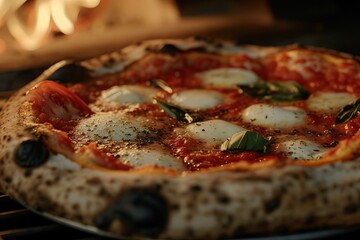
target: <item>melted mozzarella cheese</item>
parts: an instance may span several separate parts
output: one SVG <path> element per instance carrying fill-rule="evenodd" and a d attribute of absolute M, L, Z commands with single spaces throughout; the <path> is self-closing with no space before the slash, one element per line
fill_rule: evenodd
<path fill-rule="evenodd" d="M 223 120 L 207 120 L 209 121 L 198 122 L 190 124 L 186 127 L 186 130 L 191 133 L 194 138 L 198 139 L 210 144 L 215 145 L 221 144 L 228 138 L 234 134 L 241 131 L 246 130 L 239 126 Z"/>
<path fill-rule="evenodd" d="M 341 92 L 343 93 L 331 92 L 320 92 L 318 93 L 313 95 L 307 100 L 307 104 L 310 110 L 322 112 L 335 112 L 340 110 L 345 106 L 355 101 L 356 97 L 352 94 L 348 93 Z"/>
<path fill-rule="evenodd" d="M 115 86 L 103 91 L 102 90 L 101 97 L 104 99 L 109 102 L 111 102 L 123 104 L 135 104 L 140 103 L 151 102 L 157 91 L 156 88 L 133 85 L 124 85 L 122 86 Z"/>
<path fill-rule="evenodd" d="M 170 101 L 176 105 L 183 108 L 188 109 L 196 110 L 203 109 L 207 109 L 215 106 L 221 104 L 224 100 L 224 95 L 218 92 L 209 90 L 196 89 L 193 89 L 189 90 L 185 90 L 177 93 L 171 96 Z"/>
<path fill-rule="evenodd" d="M 247 108 L 242 112 L 242 116 L 243 120 L 254 125 L 265 127 L 274 128 L 286 128 L 295 126 L 303 124 L 306 114 L 302 109 L 294 107 L 282 107 L 274 106 L 266 104 L 256 104 Z"/>
<path fill-rule="evenodd" d="M 237 85 L 241 85 L 258 82 L 259 80 L 258 76 L 254 73 L 250 71 L 244 69 L 234 68 L 220 68 L 216 69 L 210 70 L 203 72 L 196 75 L 198 77 L 202 80 L 203 85 L 210 86 L 225 88 L 231 88 Z"/>
<path fill-rule="evenodd" d="M 308 140 L 304 140 L 299 139 L 295 140 L 289 140 L 282 143 L 280 143 L 280 147 L 279 149 L 280 151 L 285 153 L 288 157 L 292 159 L 296 159 L 311 160 L 320 158 L 322 154 L 324 154 L 326 150 L 323 146 L 314 142 Z"/>
<path fill-rule="evenodd" d="M 163 167 L 168 168 L 175 169 L 173 170 L 181 171 L 186 170 L 181 160 L 167 153 L 159 147 L 155 148 L 130 149 L 125 149 L 118 152 L 119 158 L 124 162 L 134 167 L 138 167 L 147 165 L 152 164 Z"/>
<path fill-rule="evenodd" d="M 48 167 L 60 169 L 76 171 L 81 169 L 81 166 L 77 163 L 76 162 L 69 159 L 63 155 L 61 154 L 51 154 L 48 161 L 45 163 Z"/>
<path fill-rule="evenodd" d="M 88 118 L 81 120 L 75 129 L 75 133 L 78 134 L 83 135 L 91 139 L 98 140 L 129 141 L 138 139 L 149 135 L 151 131 L 140 120 L 132 118 L 127 117 L 122 114 L 110 112 L 104 112 L 102 113 L 97 113 Z"/>

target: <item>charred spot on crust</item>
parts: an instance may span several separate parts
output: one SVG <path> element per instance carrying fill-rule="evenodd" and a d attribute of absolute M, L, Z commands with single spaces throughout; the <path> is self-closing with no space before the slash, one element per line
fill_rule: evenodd
<path fill-rule="evenodd" d="M 32 170 L 30 169 L 28 169 L 24 171 L 24 175 L 26 178 L 31 177 L 32 173 Z"/>
<path fill-rule="evenodd" d="M 12 178 L 8 176 L 4 178 L 5 182 L 7 183 L 11 183 L 12 182 Z"/>
<path fill-rule="evenodd" d="M 48 77 L 48 80 L 57 81 L 55 82 L 64 83 L 71 83 L 84 81 L 88 79 L 90 77 L 88 69 L 76 64 L 69 64 L 60 68 L 53 73 Z"/>
<path fill-rule="evenodd" d="M 181 50 L 183 49 L 178 48 L 176 45 L 167 43 L 168 44 L 165 44 L 161 47 L 158 49 L 150 49 L 152 48 L 147 49 L 147 51 L 160 52 L 158 53 L 168 54 L 172 56 L 173 56 L 179 53 L 189 51 L 205 51 L 204 47 L 195 47 L 187 49 Z"/>
<path fill-rule="evenodd" d="M 10 142 L 12 139 L 11 135 L 4 135 L 3 137 L 3 141 L 8 142 Z"/>
<path fill-rule="evenodd" d="M 101 184 L 101 180 L 97 177 L 94 176 L 94 177 L 87 179 L 86 182 L 91 185 L 100 185 Z"/>
<path fill-rule="evenodd" d="M 135 232 L 146 235 L 155 235 L 161 232 L 166 225 L 168 217 L 167 204 L 165 200 L 161 195 L 154 191 L 149 189 L 135 188 L 133 189 L 129 189 L 123 192 L 112 205 L 99 215 L 96 219 L 96 225 L 102 229 L 108 229 L 114 220 L 119 220 L 123 223 L 124 230 L 127 234 Z"/>
<path fill-rule="evenodd" d="M 229 204 L 231 200 L 230 199 L 228 196 L 219 196 L 218 195 L 217 200 L 220 204 Z"/>
<path fill-rule="evenodd" d="M 202 187 L 198 185 L 194 185 L 190 187 L 190 190 L 194 192 L 201 192 L 202 191 Z"/>
<path fill-rule="evenodd" d="M 159 50 L 160 53 L 171 54 L 169 55 L 174 55 L 180 52 L 181 52 L 183 51 L 179 49 L 179 48 L 172 44 L 164 44 Z"/>
<path fill-rule="evenodd" d="M 267 213 L 271 213 L 277 209 L 280 205 L 281 202 L 279 198 L 274 198 L 270 200 L 265 202 L 264 209 L 265 207 L 265 212 Z"/>
<path fill-rule="evenodd" d="M 35 167 L 40 165 L 48 160 L 49 156 L 49 151 L 44 145 L 41 141 L 35 140 L 28 140 L 23 142 L 22 142 L 17 149 L 15 159 L 17 164 L 22 167 L 26 168 Z"/>

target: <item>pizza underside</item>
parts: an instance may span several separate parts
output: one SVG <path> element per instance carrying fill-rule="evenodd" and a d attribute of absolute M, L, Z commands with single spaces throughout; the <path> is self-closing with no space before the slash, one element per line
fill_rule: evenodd
<path fill-rule="evenodd" d="M 252 235 L 282 234 L 289 232 L 356 225 L 360 223 L 360 131 L 360 67 L 357 59 L 345 54 L 319 48 L 294 46 L 276 47 L 239 46 L 226 40 L 188 39 L 146 41 L 107 55 L 81 62 L 60 62 L 13 95 L 5 105 L 0 117 L 0 190 L 34 210 L 78 223 L 87 228 L 120 237 L 131 236 L 167 239 L 237 237 Z"/>

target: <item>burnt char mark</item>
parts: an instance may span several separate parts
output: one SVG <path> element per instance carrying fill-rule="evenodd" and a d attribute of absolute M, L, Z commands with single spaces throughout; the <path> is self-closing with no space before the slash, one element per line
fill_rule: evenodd
<path fill-rule="evenodd" d="M 194 185 L 190 187 L 190 190 L 193 192 L 201 192 L 202 191 L 202 187 L 199 185 Z"/>
<path fill-rule="evenodd" d="M 179 49 L 179 48 L 172 44 L 164 44 L 159 50 L 160 53 L 171 54 L 169 55 L 174 55 L 180 52 L 181 52 L 183 51 Z"/>
<path fill-rule="evenodd" d="M 31 177 L 32 173 L 32 170 L 30 169 L 26 169 L 24 172 L 24 177 L 27 178 Z"/>
<path fill-rule="evenodd" d="M 10 176 L 6 176 L 4 179 L 5 182 L 9 184 L 12 182 L 12 178 Z"/>
<path fill-rule="evenodd" d="M 167 54 L 173 56 L 182 52 L 193 51 L 205 52 L 205 48 L 203 47 L 196 47 L 184 50 L 183 50 L 172 44 L 166 43 L 168 44 L 165 44 L 160 48 L 159 49 L 147 48 L 147 51 L 152 52 L 161 53 L 163 54 Z"/>
<path fill-rule="evenodd" d="M 60 68 L 53 73 L 48 77 L 48 80 L 57 81 L 55 82 L 64 83 L 72 83 L 81 82 L 86 80 L 90 78 L 89 70 L 87 69 L 82 66 L 75 64 L 69 64 Z"/>
<path fill-rule="evenodd" d="M 16 151 L 16 155 L 15 160 L 18 165 L 25 168 L 35 167 L 40 165 L 47 161 L 49 157 L 49 151 L 46 147 L 41 141 L 37 140 L 29 140 L 22 142 L 19 146 Z"/>
<path fill-rule="evenodd" d="M 281 203 L 281 199 L 276 197 L 268 201 L 266 201 L 264 206 L 265 212 L 269 214 L 273 212 L 279 207 Z"/>
<path fill-rule="evenodd" d="M 100 185 L 102 182 L 100 178 L 93 176 L 95 177 L 92 177 L 86 180 L 87 183 L 91 185 Z"/>
<path fill-rule="evenodd" d="M 10 135 L 4 135 L 2 138 L 4 142 L 10 142 L 12 140 L 12 136 Z"/>
<path fill-rule="evenodd" d="M 99 215 L 96 219 L 96 225 L 102 229 L 109 229 L 113 221 L 120 220 L 123 225 L 125 234 L 137 233 L 149 236 L 153 236 L 160 233 L 165 227 L 168 219 L 167 204 L 166 200 L 157 192 L 152 189 L 142 188 L 126 189 L 115 201 L 112 205 Z"/>
<path fill-rule="evenodd" d="M 227 196 L 219 196 L 218 195 L 217 200 L 220 204 L 225 204 L 225 205 L 230 203 L 231 201 L 231 199 Z"/>

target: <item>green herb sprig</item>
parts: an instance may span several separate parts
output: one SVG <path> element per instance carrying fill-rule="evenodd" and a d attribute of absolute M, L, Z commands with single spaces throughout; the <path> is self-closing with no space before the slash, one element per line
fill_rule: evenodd
<path fill-rule="evenodd" d="M 223 143 L 220 148 L 221 151 L 232 151 L 237 150 L 248 151 L 259 152 L 264 153 L 266 150 L 266 145 L 269 140 L 270 139 L 264 138 L 258 133 L 254 131 L 249 131 L 245 130 L 234 134 Z"/>
<path fill-rule="evenodd" d="M 350 120 L 356 116 L 360 111 L 360 99 L 357 99 L 354 103 L 347 105 L 339 112 L 336 118 L 336 124 L 344 123 Z"/>
<path fill-rule="evenodd" d="M 272 101 L 289 102 L 300 100 L 305 100 L 310 96 L 310 92 L 301 86 L 297 83 L 292 81 L 286 82 L 276 82 L 270 81 L 268 82 L 261 82 L 243 85 L 238 85 L 239 88 L 245 93 L 254 97 L 266 100 Z"/>
<path fill-rule="evenodd" d="M 165 113 L 169 115 L 171 117 L 179 121 L 185 121 L 189 123 L 195 122 L 192 116 L 189 113 L 177 106 L 166 102 L 158 99 L 155 99 L 156 103 L 163 109 Z"/>

